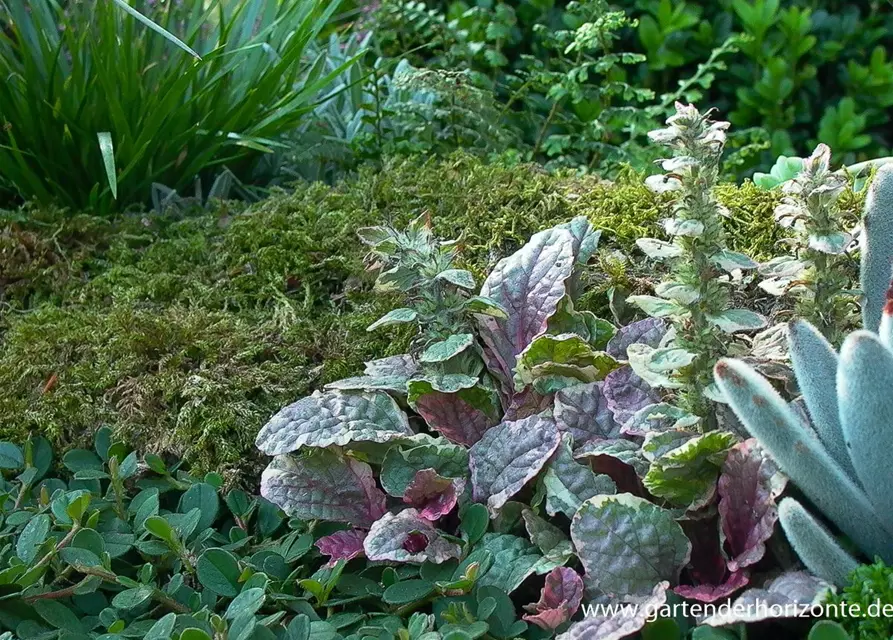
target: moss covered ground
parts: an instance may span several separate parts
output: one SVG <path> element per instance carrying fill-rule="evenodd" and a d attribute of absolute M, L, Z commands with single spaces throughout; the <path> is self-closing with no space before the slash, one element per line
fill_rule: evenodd
<path fill-rule="evenodd" d="M 629 250 L 637 237 L 657 234 L 662 202 L 630 174 L 611 184 L 592 177 L 553 176 L 531 166 L 500 167 L 458 155 L 443 160 L 395 162 L 333 186 L 310 183 L 250 206 L 223 202 L 210 210 L 177 215 L 131 214 L 109 220 L 55 210 L 24 209 L 0 213 L 0 439 L 21 440 L 26 433 L 40 432 L 61 446 L 84 442 L 100 425 L 112 426 L 140 448 L 185 456 L 195 466 L 230 474 L 252 469 L 254 435 L 270 414 L 327 381 L 358 373 L 364 360 L 400 352 L 408 342 L 400 332 L 365 333 L 365 327 L 392 304 L 371 294 L 372 276 L 363 272 L 363 248 L 355 237 L 356 227 L 387 222 L 399 225 L 426 211 L 441 237 L 462 237 L 463 259 L 478 274 L 540 229 L 582 214 L 603 230 L 604 245 Z M 731 210 L 730 243 L 761 258 L 770 255 L 778 238 L 772 215 L 777 196 L 747 184 L 720 188 L 719 197 Z"/>

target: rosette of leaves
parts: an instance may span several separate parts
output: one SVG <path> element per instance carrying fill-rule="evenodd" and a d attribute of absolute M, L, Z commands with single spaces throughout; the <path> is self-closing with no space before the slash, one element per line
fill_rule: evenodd
<path fill-rule="evenodd" d="M 275 458 L 263 474 L 260 494 L 298 520 L 320 520 L 343 528 L 325 546 L 333 561 L 359 559 L 392 565 L 398 573 L 420 571 L 415 585 L 438 624 L 487 625 L 491 637 L 512 638 L 534 625 L 545 634 L 570 633 L 581 601 L 639 602 L 642 598 L 667 599 L 670 588 L 687 597 L 711 602 L 728 597 L 752 581 L 751 567 L 762 559 L 776 519 L 774 500 L 784 483 L 754 442 L 740 443 L 728 432 L 697 433 L 675 407 L 660 404 L 655 392 L 617 357 L 631 342 L 659 341 L 665 332 L 664 321 L 651 319 L 616 331 L 607 322 L 574 307 L 582 269 L 595 251 L 598 234 L 583 218 L 535 234 L 521 250 L 497 263 L 478 293 L 506 315 L 475 315 L 470 330 L 485 367 L 474 381 L 493 380 L 494 414 L 482 410 L 475 400 L 481 385 L 437 389 L 422 357 L 411 354 L 369 362 L 364 382 L 342 381 L 282 409 L 259 431 L 257 447 Z M 504 601 L 509 596 L 526 607 L 521 621 Z"/>
<path fill-rule="evenodd" d="M 775 296 L 790 294 L 797 298 L 797 314 L 811 322 L 826 338 L 836 343 L 843 327 L 848 324 L 855 297 L 849 281 L 847 251 L 853 239 L 838 205 L 838 198 L 848 185 L 846 175 L 831 170 L 831 148 L 821 143 L 804 162 L 799 173 L 781 186 L 785 196 L 775 210 L 775 219 L 782 227 L 792 230 L 793 234 L 787 241 L 792 254 L 777 257 L 760 266 L 759 273 L 767 278 L 759 284 L 762 289 Z"/>
<path fill-rule="evenodd" d="M 664 223 L 671 242 L 648 238 L 638 240 L 637 245 L 650 258 L 669 263 L 671 276 L 655 288 L 656 296 L 631 296 L 628 300 L 653 317 L 670 319 L 673 330 L 667 340 L 656 348 L 646 345 L 632 345 L 628 350 L 629 362 L 636 372 L 653 386 L 676 390 L 681 406 L 692 413 L 709 418 L 709 401 L 722 401 L 712 380 L 712 366 L 719 357 L 727 353 L 730 334 L 763 328 L 767 321 L 751 310 L 731 308 L 729 291 L 735 273 L 759 266 L 753 260 L 726 247 L 722 219 L 728 213 L 712 193 L 718 179 L 728 123 L 711 119 L 711 112 L 700 113 L 695 106 L 676 103 L 676 113 L 667 120 L 667 127 L 650 133 L 649 138 L 673 151 L 673 157 L 659 161 L 666 174 L 654 176 L 647 181 L 652 188 L 674 192 L 673 216 Z"/>

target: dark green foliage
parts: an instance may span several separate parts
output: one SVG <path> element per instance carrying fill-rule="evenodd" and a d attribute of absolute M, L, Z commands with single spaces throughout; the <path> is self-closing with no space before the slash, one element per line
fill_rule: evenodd
<path fill-rule="evenodd" d="M 54 461 L 54 451 L 46 438 L 31 438 L 22 446 L 0 441 L 0 574 L 3 584 L 0 611 L 0 637 L 26 639 L 137 637 L 200 640 L 224 637 L 241 640 L 398 638 L 409 640 L 470 639 L 490 630 L 502 639 L 501 624 L 523 632 L 526 628 L 505 593 L 492 587 L 475 589 L 479 565 L 401 567 L 399 572 L 381 565 L 373 567 L 361 559 L 328 561 L 324 538 L 340 530 L 336 526 L 290 519 L 267 500 L 238 489 L 226 490 L 219 474 L 193 475 L 179 462 L 153 455 L 139 456 L 105 428 L 98 431 L 90 449 L 73 449 Z M 468 620 L 449 615 L 453 610 L 467 612 Z M 431 604 L 436 598 L 442 603 L 435 616 Z M 57 476 L 52 472 L 60 465 L 65 469 Z"/>
<path fill-rule="evenodd" d="M 618 41 L 601 52 L 602 69 L 611 69 L 602 85 L 584 76 L 578 86 L 589 92 L 584 99 L 566 100 L 551 119 L 559 123 L 577 121 L 576 138 L 565 141 L 578 147 L 623 139 L 618 129 L 600 130 L 601 109 L 624 108 L 624 125 L 633 125 L 645 112 L 637 107 L 632 94 L 652 91 L 656 97 L 671 94 L 695 77 L 684 97 L 722 110 L 740 133 L 730 139 L 730 145 L 750 147 L 735 171 L 746 176 L 755 168 L 768 168 L 779 155 L 804 155 L 820 141 L 830 145 L 845 163 L 887 155 L 893 143 L 888 131 L 889 109 L 893 104 L 893 65 L 888 56 L 893 11 L 886 0 L 846 3 L 829 1 L 721 0 L 715 2 L 656 0 L 617 0 L 600 9 L 601 27 L 609 20 L 610 11 L 624 11 L 633 24 L 617 32 Z M 599 3 L 439 0 L 424 2 L 383 1 L 373 23 L 384 51 L 389 55 L 411 55 L 416 63 L 439 68 L 471 68 L 490 80 L 498 94 L 510 100 L 514 78 L 538 67 L 548 72 L 559 72 L 565 60 L 549 52 L 548 41 L 565 29 L 576 29 L 575 7 L 596 7 Z M 535 91 L 512 106 L 527 120 L 548 119 L 551 103 L 544 92 Z M 614 83 L 632 87 L 621 99 L 603 100 L 599 92 Z M 643 55 L 648 59 L 625 69 L 611 55 Z M 539 159 L 574 160 L 580 155 L 557 149 Z M 559 143 L 563 133 L 560 126 L 551 129 Z M 526 136 L 527 144 L 538 147 L 536 136 Z M 669 114 L 655 113 L 659 120 Z M 672 103 L 657 99 L 665 107 Z"/>
<path fill-rule="evenodd" d="M 630 249 L 635 239 L 655 232 L 661 203 L 633 174 L 613 184 L 590 178 L 556 177 L 527 166 L 504 168 L 458 154 L 443 161 L 389 163 L 383 171 L 363 170 L 356 179 L 333 187 L 306 185 L 247 208 L 223 203 L 208 212 L 192 212 L 182 217 L 149 214 L 103 219 L 32 207 L 2 214 L 0 239 L 0 437 L 19 440 L 36 431 L 59 443 L 80 443 L 101 424 L 112 426 L 152 451 L 168 450 L 185 456 L 196 469 L 248 473 L 254 433 L 276 409 L 327 382 L 361 373 L 363 361 L 405 351 L 409 333 L 367 334 L 364 328 L 394 306 L 389 299 L 373 302 L 370 277 L 363 276 L 363 248 L 355 237 L 356 228 L 386 222 L 401 225 L 427 211 L 439 237 L 461 237 L 459 259 L 480 278 L 497 257 L 507 255 L 544 227 L 585 214 L 603 233 L 602 244 Z M 775 195 L 749 187 L 722 186 L 718 197 L 736 214 L 730 244 L 758 247 L 758 253 L 769 255 L 778 236 L 771 216 Z M 752 230 L 767 229 L 761 241 Z"/>
<path fill-rule="evenodd" d="M 873 640 L 877 638 L 887 638 L 893 635 L 893 620 L 889 614 L 893 609 L 893 570 L 878 559 L 874 564 L 859 566 L 852 574 L 850 584 L 839 593 L 828 599 L 827 604 L 836 606 L 837 614 L 833 617 L 850 635 L 853 640 Z M 852 606 L 857 606 L 862 615 L 849 615 Z"/>

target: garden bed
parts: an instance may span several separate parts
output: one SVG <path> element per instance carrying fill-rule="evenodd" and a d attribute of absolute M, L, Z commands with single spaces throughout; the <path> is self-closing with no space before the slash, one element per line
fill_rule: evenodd
<path fill-rule="evenodd" d="M 358 227 L 388 221 L 398 226 L 427 211 L 439 236 L 462 238 L 461 258 L 479 278 L 495 260 L 518 248 L 535 231 L 582 214 L 604 233 L 603 246 L 631 250 L 636 239 L 659 232 L 660 201 L 633 173 L 613 184 L 589 177 L 551 176 L 532 166 L 500 167 L 459 154 L 442 161 L 398 161 L 333 186 L 306 184 L 251 206 L 224 203 L 205 211 L 127 214 L 109 220 L 52 209 L 29 208 L 4 214 L 0 239 L 0 283 L 3 287 L 0 317 L 0 438 L 20 440 L 30 432 L 43 433 L 60 447 L 84 442 L 101 426 L 109 426 L 146 450 L 182 455 L 198 469 L 244 474 L 256 469 L 245 460 L 258 460 L 252 443 L 258 428 L 276 409 L 328 381 L 360 373 L 364 360 L 403 352 L 408 335 L 366 334 L 365 329 L 389 304 L 369 294 L 372 279 L 363 273 L 364 248 L 354 235 Z M 729 245 L 757 256 L 770 256 L 780 233 L 771 216 L 779 195 L 746 184 L 721 186 L 719 195 L 731 212 Z"/>

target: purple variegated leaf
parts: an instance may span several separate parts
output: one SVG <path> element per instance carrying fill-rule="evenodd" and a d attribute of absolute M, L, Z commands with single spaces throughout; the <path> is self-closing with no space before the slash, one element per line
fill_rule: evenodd
<path fill-rule="evenodd" d="M 584 590 L 582 578 L 574 570 L 564 567 L 557 567 L 548 574 L 538 602 L 524 607 L 530 613 L 523 616 L 524 621 L 530 622 L 546 630 L 554 630 L 569 620 L 576 612 L 581 604 Z"/>
<path fill-rule="evenodd" d="M 527 244 L 514 254 L 500 261 L 484 282 L 480 295 L 491 299 L 509 311 L 509 317 L 504 319 L 483 316 L 478 318 L 481 336 L 486 347 L 485 354 L 488 366 L 501 380 L 506 390 L 510 390 L 517 355 L 537 337 L 546 331 L 549 318 L 555 313 L 559 303 L 566 293 L 566 282 L 573 272 L 575 259 L 574 251 L 575 241 L 570 232 L 562 229 L 550 229 L 533 235 Z"/>
<path fill-rule="evenodd" d="M 602 389 L 609 409 L 612 413 L 616 422 L 621 425 L 625 424 L 637 411 L 660 401 L 660 397 L 656 390 L 635 373 L 630 366 L 624 366 L 612 372 L 606 376 Z"/>
<path fill-rule="evenodd" d="M 368 533 L 364 531 L 353 529 L 340 531 L 318 539 L 315 544 L 321 554 L 329 556 L 329 560 L 326 566 L 331 567 L 335 565 L 338 560 L 349 560 L 364 555 L 363 541 Z"/>
<path fill-rule="evenodd" d="M 436 390 L 426 393 L 415 400 L 415 409 L 425 420 L 429 427 L 439 432 L 450 441 L 459 444 L 470 446 L 478 442 L 486 431 L 497 423 L 486 412 L 474 406 L 466 399 L 471 391 L 464 390 L 457 393 L 444 393 Z"/>
<path fill-rule="evenodd" d="M 434 469 L 440 476 L 464 480 L 468 475 L 468 451 L 464 447 L 442 441 L 407 448 L 394 446 L 389 449 L 383 460 L 379 479 L 383 488 L 389 495 L 402 498 L 418 472 L 427 469 Z"/>
<path fill-rule="evenodd" d="M 536 477 L 559 446 L 561 436 L 553 419 L 542 415 L 535 415 L 521 420 L 503 422 L 489 430 L 469 451 L 469 459 L 474 501 L 485 502 L 492 513 L 497 511 L 530 480 Z"/>
<path fill-rule="evenodd" d="M 692 555 L 687 570 L 688 579 L 695 585 L 680 585 L 673 590 L 681 596 L 703 602 L 714 602 L 728 597 L 734 592 L 748 584 L 749 576 L 747 571 L 729 572 L 726 565 L 726 559 L 722 553 L 720 537 L 718 529 L 718 517 L 714 515 L 708 518 L 683 520 L 680 524 L 692 544 Z"/>
<path fill-rule="evenodd" d="M 776 578 L 765 587 L 750 589 L 741 594 L 728 608 L 723 607 L 720 611 L 702 622 L 710 626 L 724 626 L 739 623 L 756 623 L 770 618 L 789 617 L 799 617 L 802 613 L 803 608 L 824 602 L 833 589 L 829 584 L 803 571 L 785 573 Z"/>
<path fill-rule="evenodd" d="M 732 448 L 723 465 L 717 488 L 720 499 L 718 507 L 722 534 L 731 558 L 727 564 L 732 572 L 757 563 L 765 554 L 765 542 L 771 537 L 778 514 L 775 499 L 783 492 L 787 479 L 781 474 L 773 461 L 765 455 L 755 439 L 748 439 Z"/>
<path fill-rule="evenodd" d="M 574 624 L 564 633 L 558 636 L 556 640 L 621 640 L 629 637 L 641 630 L 665 604 L 667 599 L 668 582 L 663 581 L 656 584 L 647 598 L 635 601 L 635 606 L 629 605 L 610 612 L 596 609 L 586 615 L 584 619 Z"/>
<path fill-rule="evenodd" d="M 450 512 L 457 505 L 458 498 L 465 486 L 465 480 L 448 478 L 440 475 L 433 469 L 425 469 L 417 472 L 404 493 L 403 501 L 407 504 L 418 509 L 420 517 L 430 521 L 435 521 Z"/>
<path fill-rule="evenodd" d="M 330 391 L 323 393 L 318 391 L 313 394 L 287 406 L 274 415 L 258 434 L 255 445 L 266 455 L 278 455 L 295 451 L 304 446 L 312 447 L 343 446 L 355 441 L 382 443 L 413 435 L 406 415 L 389 395 L 379 392 L 361 393 Z"/>
<path fill-rule="evenodd" d="M 367 558 L 372 561 L 389 561 L 421 564 L 425 561 L 440 564 L 451 559 L 459 559 L 462 550 L 458 545 L 443 538 L 440 532 L 427 520 L 421 517 L 416 509 L 409 508 L 397 513 L 387 513 L 374 523 L 364 541 L 364 548 Z"/>
<path fill-rule="evenodd" d="M 632 344 L 637 343 L 645 344 L 656 349 L 667 330 L 667 324 L 662 318 L 648 318 L 630 324 L 620 328 L 608 343 L 606 350 L 608 354 L 619 360 L 627 360 L 627 347 Z"/>
<path fill-rule="evenodd" d="M 643 455 L 639 444 L 629 440 L 618 439 L 618 440 L 591 441 L 574 452 L 574 458 L 580 460 L 586 460 L 596 473 L 606 475 L 612 479 L 617 487 L 618 492 L 629 493 L 642 497 L 647 495 L 643 485 L 642 480 L 649 468 L 649 464 Z"/>
<path fill-rule="evenodd" d="M 555 393 L 554 414 L 559 430 L 566 431 L 573 435 L 575 448 L 591 440 L 614 439 L 620 437 L 620 426 L 614 419 L 613 414 L 608 408 L 607 401 L 602 390 L 604 382 L 594 382 L 567 387 Z"/>
<path fill-rule="evenodd" d="M 575 515 L 571 524 L 571 537 L 584 568 L 587 590 L 594 595 L 603 595 L 613 599 L 648 596 L 655 584 L 665 580 L 675 585 L 683 567 L 688 564 L 692 548 L 680 525 L 675 520 L 672 513 L 644 499 L 628 494 L 594 496 L 582 505 Z"/>
<path fill-rule="evenodd" d="M 589 465 L 577 462 L 573 457 L 571 445 L 572 437 L 568 434 L 562 434 L 562 442 L 547 464 L 540 481 L 546 500 L 546 512 L 553 516 L 560 512 L 572 519 L 581 504 L 593 496 L 612 494 L 616 493 L 616 486 L 608 476 L 595 474 Z"/>
<path fill-rule="evenodd" d="M 721 583 L 716 585 L 710 584 L 703 584 L 695 586 L 687 585 L 681 585 L 674 588 L 674 592 L 682 597 L 695 600 L 706 603 L 712 603 L 720 600 L 724 600 L 740 589 L 746 586 L 749 582 L 749 575 L 747 571 L 742 570 L 737 572 L 731 573 Z"/>
<path fill-rule="evenodd" d="M 322 449 L 300 458 L 289 456 L 277 456 L 262 473 L 260 495 L 278 506 L 290 516 L 305 520 L 317 519 L 348 523 L 358 527 L 368 527 L 386 512 L 386 496 L 376 485 L 371 467 L 366 463 Z"/>
<path fill-rule="evenodd" d="M 506 410 L 503 420 L 520 420 L 542 412 L 552 407 L 554 394 L 549 394 L 543 395 L 536 391 L 532 386 L 528 386 L 522 391 L 513 396 L 510 404 Z"/>

